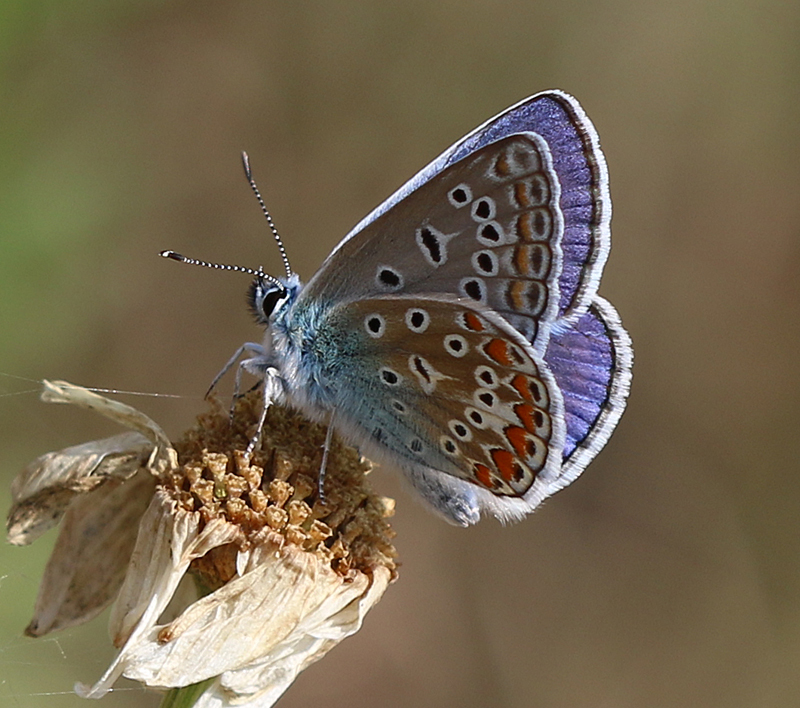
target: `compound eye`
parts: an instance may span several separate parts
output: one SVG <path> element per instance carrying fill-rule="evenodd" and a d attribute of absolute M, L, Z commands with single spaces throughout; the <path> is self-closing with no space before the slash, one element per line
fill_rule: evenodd
<path fill-rule="evenodd" d="M 278 304 L 286 295 L 286 290 L 271 284 L 265 285 L 262 280 L 257 279 L 252 283 L 248 296 L 248 302 L 255 318 L 259 323 L 265 325 L 269 323 L 269 319 L 275 308 Z"/>
<path fill-rule="evenodd" d="M 285 291 L 281 290 L 274 290 L 265 294 L 261 304 L 261 309 L 263 314 L 267 319 L 271 315 L 277 304 L 285 295 Z"/>

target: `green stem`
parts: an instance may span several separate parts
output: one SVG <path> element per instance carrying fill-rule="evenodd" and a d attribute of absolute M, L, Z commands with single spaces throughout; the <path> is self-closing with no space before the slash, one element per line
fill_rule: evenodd
<path fill-rule="evenodd" d="M 192 708 L 198 699 L 213 682 L 215 678 L 211 678 L 204 681 L 184 687 L 170 689 L 165 695 L 161 703 L 160 708 Z"/>

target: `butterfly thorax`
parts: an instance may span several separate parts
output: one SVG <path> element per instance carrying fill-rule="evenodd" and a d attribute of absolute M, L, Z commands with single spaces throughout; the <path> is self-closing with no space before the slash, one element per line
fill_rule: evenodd
<path fill-rule="evenodd" d="M 302 285 L 298 280 L 284 305 L 276 311 L 271 318 L 265 334 L 264 347 L 272 364 L 280 373 L 285 394 L 289 403 L 301 409 L 314 419 L 321 420 L 337 406 L 339 389 L 343 385 L 342 372 L 357 343 L 350 333 L 333 334 L 330 325 L 331 308 L 325 303 L 301 297 Z"/>

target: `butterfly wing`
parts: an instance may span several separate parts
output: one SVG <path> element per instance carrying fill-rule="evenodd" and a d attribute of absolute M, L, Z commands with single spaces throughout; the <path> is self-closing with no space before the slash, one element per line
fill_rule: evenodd
<path fill-rule="evenodd" d="M 374 234 L 373 224 L 430 181 L 437 178 L 450 167 L 496 141 L 522 134 L 534 134 L 549 154 L 548 177 L 559 189 L 558 205 L 563 226 L 559 236 L 561 264 L 558 273 L 558 317 L 571 319 L 582 315 L 593 300 L 610 247 L 610 228 L 611 208 L 608 186 L 608 173 L 596 130 L 575 98 L 561 91 L 547 91 L 527 98 L 491 119 L 457 142 L 422 170 L 355 226 L 328 258 L 309 285 L 311 292 L 316 292 L 322 282 L 330 282 L 326 274 L 330 269 L 339 274 L 353 264 L 348 257 L 352 250 L 348 245 L 352 241 L 370 240 Z M 428 204 L 428 208 L 441 203 L 434 198 Z M 376 230 L 383 230 L 384 219 Z"/>
<path fill-rule="evenodd" d="M 624 410 L 629 392 L 632 374 L 632 349 L 630 337 L 623 327 L 615 308 L 603 298 L 596 297 L 589 309 L 572 323 L 553 331 L 544 359 L 555 378 L 564 400 L 566 432 L 563 453 L 563 465 L 558 481 L 559 489 L 576 479 L 607 442 Z"/>
<path fill-rule="evenodd" d="M 449 520 L 462 525 L 476 522 L 483 508 L 505 519 L 519 518 L 531 510 L 545 497 L 560 475 L 564 434 L 563 400 L 556 382 L 540 355 L 503 319 L 480 305 L 449 299 L 413 296 L 382 296 L 344 303 L 326 310 L 317 330 L 326 338 L 313 368 L 329 396 L 336 427 L 372 456 L 401 467 L 432 506 Z"/>
<path fill-rule="evenodd" d="M 337 425 L 376 456 L 400 465 L 429 502 L 450 520 L 464 525 L 476 522 L 482 509 L 504 520 L 519 518 L 533 509 L 542 499 L 573 481 L 606 443 L 624 408 L 631 380 L 632 348 L 614 308 L 596 293 L 610 245 L 610 205 L 607 170 L 595 130 L 576 100 L 560 91 L 539 93 L 496 116 L 451 147 L 360 222 L 332 253 L 295 302 L 296 316 L 315 310 L 325 314 L 325 347 L 339 352 L 337 341 L 357 338 L 325 384 L 337 392 L 323 406 L 335 410 Z M 505 371 L 499 408 L 505 412 L 469 440 L 454 439 L 452 426 L 465 411 L 464 395 L 475 396 L 478 367 L 490 366 L 483 336 L 514 344 L 526 362 L 518 372 Z M 550 438 L 539 436 L 510 412 L 523 403 L 514 397 L 512 379 L 518 374 L 537 382 L 548 403 L 536 412 L 547 422 Z M 403 342 L 365 329 L 368 315 L 379 328 L 408 315 L 409 303 L 434 314 L 439 330 Z M 469 354 L 458 360 L 440 348 L 447 327 L 467 342 Z M 463 332 L 454 310 L 482 318 L 492 333 Z M 379 361 L 398 376 L 397 396 L 391 397 L 374 372 Z M 443 449 L 448 440 L 457 446 L 458 454 Z M 424 448 L 409 451 L 410 440 Z M 523 454 L 532 437 L 530 455 Z"/>
<path fill-rule="evenodd" d="M 344 242 L 302 292 L 299 298 L 322 302 L 334 302 L 392 294 L 451 294 L 475 301 L 501 314 L 541 352 L 546 348 L 550 323 L 556 318 L 559 304 L 559 276 L 561 269 L 561 237 L 563 225 L 559 202 L 560 192 L 547 145 L 536 134 L 521 134 L 504 138 L 478 149 L 434 176 L 365 227 L 363 231 Z"/>

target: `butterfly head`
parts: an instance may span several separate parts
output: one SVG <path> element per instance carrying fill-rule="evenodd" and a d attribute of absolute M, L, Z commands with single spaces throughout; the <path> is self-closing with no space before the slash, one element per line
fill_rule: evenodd
<path fill-rule="evenodd" d="M 281 238 L 266 207 L 252 174 L 248 155 L 243 152 L 242 158 L 245 175 L 257 199 L 279 249 L 285 272 L 285 278 L 276 278 L 264 272 L 261 267 L 256 270 L 242 266 L 219 264 L 186 257 L 171 250 L 161 251 L 160 256 L 181 262 L 223 270 L 247 273 L 255 277 L 249 289 L 247 299 L 250 310 L 259 324 L 267 326 L 278 318 L 283 317 L 289 306 L 294 300 L 302 287 L 298 277 L 292 270 Z"/>
<path fill-rule="evenodd" d="M 247 297 L 249 307 L 256 321 L 263 326 L 267 326 L 276 318 L 281 317 L 295 299 L 301 288 L 299 277 L 295 273 L 284 279 L 273 279 L 259 272 L 251 284 Z"/>

